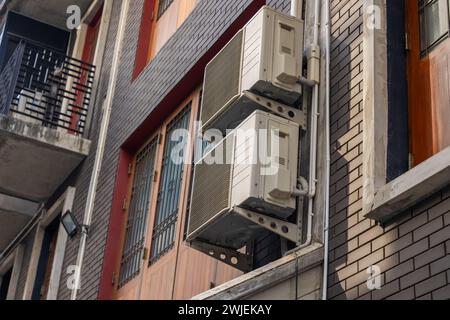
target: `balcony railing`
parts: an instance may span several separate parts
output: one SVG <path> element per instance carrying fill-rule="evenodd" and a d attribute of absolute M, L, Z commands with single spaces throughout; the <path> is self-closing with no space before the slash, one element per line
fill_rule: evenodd
<path fill-rule="evenodd" d="M 72 134 L 79 135 L 83 134 L 87 122 L 95 72 L 95 66 L 67 56 L 57 51 L 24 41 L 21 41 L 0 75 L 0 113 L 12 116 L 19 119 L 55 129 L 62 129 Z"/>

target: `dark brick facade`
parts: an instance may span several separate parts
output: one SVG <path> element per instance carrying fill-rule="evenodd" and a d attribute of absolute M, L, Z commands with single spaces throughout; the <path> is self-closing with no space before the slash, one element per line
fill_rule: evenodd
<path fill-rule="evenodd" d="M 143 4 L 143 0 L 132 0 L 130 6 L 122 53 L 118 79 L 105 155 L 99 180 L 93 220 L 82 273 L 82 288 L 79 292 L 79 299 L 95 299 L 98 293 L 112 200 L 120 147 L 142 122 L 187 73 L 192 67 L 251 3 L 251 0 L 234 1 L 208 0 L 199 1 L 191 15 L 134 82 L 131 81 Z M 121 2 L 116 0 L 114 5 L 101 76 L 101 81 L 97 95 L 97 110 L 108 90 L 108 81 L 120 12 Z M 93 163 L 95 156 L 95 145 L 90 155 L 83 166 L 76 186 L 77 192 L 73 211 L 80 220 L 83 216 Z M 75 263 L 79 241 L 77 237 L 68 243 L 63 270 Z M 267 3 L 280 11 L 288 12 L 290 6 L 290 0 L 271 1 Z M 62 273 L 59 298 L 67 300 L 70 296 L 70 292 L 66 287 L 67 275 Z M 91 139 L 96 142 L 101 119 L 98 111 L 94 117 Z M 167 108 L 175 108 L 176 104 Z"/>

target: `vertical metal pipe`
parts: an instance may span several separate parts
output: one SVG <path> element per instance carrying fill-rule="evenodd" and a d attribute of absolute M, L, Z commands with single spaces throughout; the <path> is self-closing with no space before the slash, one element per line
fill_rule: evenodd
<path fill-rule="evenodd" d="M 301 249 L 309 246 L 312 242 L 312 229 L 314 213 L 314 199 L 316 195 L 317 173 L 317 154 L 318 132 L 318 119 L 319 115 L 318 111 L 319 103 L 319 94 L 320 86 L 317 82 L 313 88 L 313 93 L 311 113 L 311 125 L 310 129 L 311 133 L 310 148 L 310 158 L 309 181 L 308 206 L 307 223 L 307 234 L 305 242 L 297 249 Z M 312 46 L 318 46 L 319 44 L 320 18 L 321 0 L 315 0 L 314 7 L 314 25 Z M 293 1 L 293 3 L 298 1 Z"/>
<path fill-rule="evenodd" d="M 84 226 L 82 232 L 76 261 L 77 271 L 75 275 L 75 281 L 71 296 L 71 300 L 77 300 L 78 289 L 81 282 L 81 275 L 87 239 L 87 227 L 91 224 L 99 177 L 104 154 L 113 101 L 117 82 L 120 59 L 129 6 L 129 0 L 123 0 L 121 8 L 121 12 L 116 39 L 109 82 L 109 86 L 110 90 L 106 98 L 103 112 L 103 116 L 99 134 L 98 145 L 94 163 L 94 167 L 92 172 L 83 222 Z"/>
<path fill-rule="evenodd" d="M 331 162 L 330 155 L 331 151 L 330 140 L 330 40 L 331 32 L 330 9 L 330 0 L 325 0 L 326 28 L 326 70 L 326 87 L 325 125 L 326 151 L 326 163 L 325 168 L 326 172 L 325 176 L 326 180 L 324 184 L 325 191 L 324 194 L 325 201 L 324 210 L 325 210 L 324 217 L 324 262 L 322 288 L 322 299 L 327 300 L 328 269 L 329 233 L 329 216 L 330 210 L 329 206 L 330 186 L 330 166 Z"/>

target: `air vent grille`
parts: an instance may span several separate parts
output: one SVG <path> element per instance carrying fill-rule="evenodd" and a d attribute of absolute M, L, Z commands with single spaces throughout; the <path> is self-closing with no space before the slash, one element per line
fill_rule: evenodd
<path fill-rule="evenodd" d="M 243 36 L 242 29 L 218 55 L 218 56 L 209 63 L 206 69 L 205 76 L 205 82 L 201 119 L 204 125 L 228 103 L 232 98 L 240 93 L 240 77 Z"/>
<path fill-rule="evenodd" d="M 189 224 L 189 234 L 196 230 L 209 220 L 214 217 L 214 215 L 229 207 L 229 199 L 231 171 L 231 165 L 227 164 L 216 164 L 212 165 L 204 164 L 198 164 L 195 169 L 195 182 L 192 196 L 191 213 Z"/>
<path fill-rule="evenodd" d="M 207 222 L 212 219 L 216 215 L 229 208 L 230 204 L 230 188 L 232 176 L 232 152 L 235 134 L 231 134 L 209 152 L 201 162 L 197 163 L 195 167 L 193 188 L 191 202 L 188 236 L 195 232 Z M 221 162 L 211 164 L 212 155 L 217 153 L 223 156 L 223 160 L 215 162 Z M 216 152 L 220 147 L 223 151 Z"/>

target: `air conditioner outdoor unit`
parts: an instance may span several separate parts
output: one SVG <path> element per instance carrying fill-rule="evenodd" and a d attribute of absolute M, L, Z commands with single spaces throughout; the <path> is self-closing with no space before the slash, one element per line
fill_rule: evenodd
<path fill-rule="evenodd" d="M 242 215 L 242 211 L 262 215 L 257 219 L 269 222 L 271 218 L 284 220 L 293 214 L 296 209 L 296 199 L 293 195 L 297 185 L 299 134 L 299 125 L 293 122 L 275 115 L 257 110 L 221 141 L 212 147 L 206 154 L 195 166 L 188 232 L 188 242 L 198 241 L 226 248 L 238 250 L 265 228 Z"/>
<path fill-rule="evenodd" d="M 228 129 L 236 127 L 239 123 L 257 109 L 267 110 L 253 100 L 248 98 L 245 93 L 250 92 L 256 95 L 270 99 L 289 107 L 298 107 L 301 99 L 302 88 L 297 82 L 302 74 L 303 38 L 303 22 L 297 18 L 277 12 L 265 5 L 250 21 L 222 50 L 206 67 L 205 74 L 201 117 L 204 132 L 207 128 Z"/>

